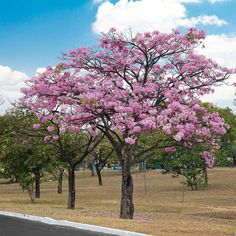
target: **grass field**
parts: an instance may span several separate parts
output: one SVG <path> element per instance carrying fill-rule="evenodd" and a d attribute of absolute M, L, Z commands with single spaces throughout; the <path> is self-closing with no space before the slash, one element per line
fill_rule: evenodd
<path fill-rule="evenodd" d="M 180 182 L 181 178 L 173 178 L 168 175 L 163 175 L 158 171 L 150 171 L 146 173 L 147 192 L 145 194 L 144 181 L 144 173 L 133 173 L 135 188 L 134 196 L 135 208 L 135 215 L 134 220 L 119 220 L 120 181 L 120 177 L 119 172 L 113 171 L 108 171 L 103 173 L 104 186 L 99 188 L 96 177 L 91 177 L 90 172 L 78 172 L 76 181 L 77 193 L 76 210 L 66 210 L 67 201 L 66 182 L 64 184 L 64 192 L 61 196 L 56 193 L 56 182 L 42 182 L 41 198 L 33 204 L 30 203 L 27 193 L 23 193 L 18 184 L 6 185 L 0 185 L 0 210 L 4 210 L 49 217 L 105 226 L 134 231 L 155 235 L 181 236 L 184 235 L 208 236 L 215 235 L 236 235 L 236 168 L 217 168 L 209 172 L 209 188 L 194 192 L 185 188 Z"/>

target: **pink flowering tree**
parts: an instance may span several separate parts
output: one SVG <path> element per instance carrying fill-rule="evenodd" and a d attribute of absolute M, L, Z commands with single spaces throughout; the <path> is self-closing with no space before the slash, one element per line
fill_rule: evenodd
<path fill-rule="evenodd" d="M 228 79 L 233 70 L 222 67 L 210 59 L 196 53 L 195 48 L 200 45 L 205 36 L 203 32 L 191 29 L 183 35 L 177 31 L 167 34 L 156 31 L 133 35 L 124 35 L 112 29 L 100 39 L 100 44 L 95 48 L 82 47 L 63 54 L 63 61 L 54 68 L 48 67 L 46 71 L 28 82 L 29 86 L 22 91 L 26 94 L 24 100 L 28 101 L 33 111 L 40 114 L 45 114 L 45 111 L 61 107 L 59 115 L 63 117 L 63 125 L 68 126 L 73 125 L 81 127 L 91 128 L 94 132 L 100 131 L 108 138 L 122 166 L 122 181 L 120 217 L 132 219 L 134 211 L 133 196 L 133 181 L 131 173 L 131 166 L 135 159 L 146 153 L 158 148 L 162 148 L 167 152 L 176 152 L 175 145 L 182 145 L 190 148 L 193 142 L 208 143 L 212 148 L 201 153 L 210 167 L 212 163 L 212 149 L 217 148 L 218 136 L 225 133 L 227 127 L 217 113 L 210 113 L 202 107 L 199 99 L 202 95 L 213 92 L 213 86 Z M 156 142 L 148 147 L 140 147 L 139 140 L 143 132 L 157 131 Z M 51 112 L 52 116 L 59 114 Z"/>

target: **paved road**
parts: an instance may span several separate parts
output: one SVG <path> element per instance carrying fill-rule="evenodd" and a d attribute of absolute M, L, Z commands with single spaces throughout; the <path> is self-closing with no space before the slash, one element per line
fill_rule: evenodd
<path fill-rule="evenodd" d="M 104 235 L 105 236 L 109 236 L 106 234 L 98 233 L 94 233 L 90 231 L 79 230 L 74 228 L 61 226 L 51 225 L 39 222 L 26 220 L 13 217 L 5 216 L 0 215 L 0 236 L 96 236 L 96 235 L 100 236 Z"/>

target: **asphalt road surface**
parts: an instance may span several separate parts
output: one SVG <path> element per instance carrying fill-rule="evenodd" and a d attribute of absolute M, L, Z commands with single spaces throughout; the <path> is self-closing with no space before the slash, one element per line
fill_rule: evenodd
<path fill-rule="evenodd" d="M 87 231 L 81 230 L 70 227 L 51 225 L 39 222 L 21 219 L 13 217 L 5 216 L 0 215 L 0 236 L 96 236 L 96 235 L 100 236 L 105 235 L 103 236 L 108 236 L 108 234 L 96 233 L 97 232 Z"/>

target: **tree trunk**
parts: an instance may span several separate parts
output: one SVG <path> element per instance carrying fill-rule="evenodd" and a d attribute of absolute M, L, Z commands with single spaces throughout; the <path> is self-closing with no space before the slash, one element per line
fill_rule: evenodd
<path fill-rule="evenodd" d="M 33 191 L 29 188 L 31 187 L 26 187 L 26 189 L 28 193 L 31 200 L 31 203 L 34 203 L 35 201 L 35 197 Z"/>
<path fill-rule="evenodd" d="M 99 165 L 95 165 L 96 169 L 96 171 L 98 178 L 99 186 L 103 186 L 103 183 L 101 175 L 101 171 L 99 167 L 97 166 Z"/>
<path fill-rule="evenodd" d="M 95 176 L 94 170 L 93 166 L 94 168 L 93 162 L 91 162 L 90 165 L 91 172 L 91 176 L 95 177 L 93 176 Z"/>
<path fill-rule="evenodd" d="M 68 192 L 69 190 L 68 195 L 68 209 L 75 209 L 75 167 L 73 166 L 69 166 L 68 171 Z"/>
<path fill-rule="evenodd" d="M 123 157 L 122 162 L 122 180 L 121 197 L 120 214 L 120 218 L 127 219 L 133 219 L 134 210 L 133 197 L 133 180 L 131 174 L 131 156 L 129 152 Z"/>
<path fill-rule="evenodd" d="M 31 201 L 31 203 L 34 203 L 35 202 L 35 198 L 34 189 L 33 182 L 31 183 L 20 183 L 20 185 L 22 188 L 23 192 L 26 190 L 27 191 Z"/>
<path fill-rule="evenodd" d="M 35 198 L 40 198 L 40 177 L 41 179 L 39 171 L 35 171 L 34 175 L 35 173 Z"/>
<path fill-rule="evenodd" d="M 207 169 L 205 166 L 204 171 L 204 186 L 207 187 L 208 185 L 208 178 Z"/>
<path fill-rule="evenodd" d="M 58 194 L 62 194 L 62 188 L 63 174 L 64 170 L 60 171 L 58 179 L 58 187 L 57 192 Z"/>

